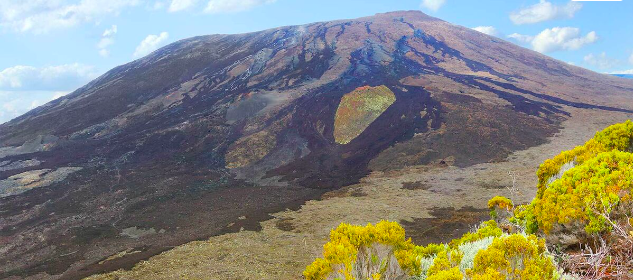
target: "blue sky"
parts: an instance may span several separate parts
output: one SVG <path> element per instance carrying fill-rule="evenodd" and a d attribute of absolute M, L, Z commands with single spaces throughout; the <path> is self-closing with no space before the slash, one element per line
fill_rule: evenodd
<path fill-rule="evenodd" d="M 381 12 L 401 10 L 421 10 L 433 16 L 487 33 L 535 50 L 569 63 L 603 73 L 633 73 L 633 0 L 613 1 L 589 1 L 577 2 L 549 0 L 345 0 L 96 0 L 0 0 L 0 105 L 0 124 L 33 108 L 70 92 L 117 65 L 129 62 L 169 43 L 192 36 L 220 33 L 241 33 L 288 25 L 366 16 Z"/>

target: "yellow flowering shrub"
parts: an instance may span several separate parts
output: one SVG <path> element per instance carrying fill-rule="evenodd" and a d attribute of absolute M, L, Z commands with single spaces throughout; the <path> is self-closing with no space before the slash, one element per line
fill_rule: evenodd
<path fill-rule="evenodd" d="M 344 275 L 345 279 L 356 279 L 353 275 L 354 266 L 357 260 L 357 255 L 360 249 L 370 247 L 375 244 L 390 245 L 393 249 L 393 253 L 402 269 L 412 275 L 420 273 L 419 256 L 416 250 L 416 246 L 412 243 L 410 239 L 406 240 L 404 229 L 396 222 L 381 221 L 375 225 L 359 226 L 343 223 L 330 232 L 330 241 L 324 245 L 323 254 L 323 258 L 318 258 L 310 265 L 305 270 L 303 274 L 309 280 L 316 280 L 325 279 L 338 268 L 337 272 Z M 380 274 L 374 274 L 371 278 L 380 277 Z"/>
<path fill-rule="evenodd" d="M 443 270 L 436 273 L 432 275 L 427 277 L 426 280 L 461 280 L 463 279 L 463 275 L 457 266 L 447 270 Z"/>
<path fill-rule="evenodd" d="M 448 244 L 430 244 L 426 246 L 416 246 L 409 240 L 405 240 L 404 229 L 394 222 L 382 221 L 376 225 L 356 226 L 343 223 L 337 228 L 331 231 L 330 242 L 324 245 L 323 258 L 319 258 L 306 268 L 303 275 L 309 280 L 320 280 L 338 276 L 340 280 L 359 279 L 354 272 L 358 253 L 375 244 L 383 244 L 392 246 L 394 255 L 400 267 L 413 279 L 438 280 L 454 280 L 471 279 L 475 280 L 510 279 L 557 279 L 555 267 L 545 248 L 544 241 L 532 235 L 526 236 L 518 234 L 510 235 L 504 234 L 495 221 L 491 220 L 482 223 L 475 232 L 466 233 L 461 238 L 453 240 Z M 383 269 L 370 275 L 363 276 L 362 280 L 397 279 L 404 275 L 389 278 Z M 426 264 L 422 268 L 422 259 Z"/>
<path fill-rule="evenodd" d="M 416 255 L 423 258 L 432 256 L 436 255 L 440 252 L 446 250 L 446 245 L 442 244 L 438 244 L 432 243 L 425 246 L 415 246 L 414 251 Z"/>
<path fill-rule="evenodd" d="M 609 230 L 610 226 L 601 214 L 609 214 L 613 207 L 617 206 L 622 200 L 626 201 L 630 200 L 630 194 L 633 189 L 633 154 L 615 150 L 610 152 L 601 153 L 581 165 L 575 167 L 566 172 L 563 177 L 551 183 L 540 199 L 533 201 L 533 212 L 539 227 L 547 234 L 555 223 L 564 224 L 574 221 L 581 221 L 585 226 L 586 232 L 591 233 Z"/>
<path fill-rule="evenodd" d="M 446 277 L 450 276 L 449 280 L 450 279 L 462 279 L 462 275 L 458 267 L 463 257 L 463 253 L 458 250 L 444 250 L 437 254 L 431 266 L 427 272 L 428 279 L 446 279 L 440 277 Z"/>
<path fill-rule="evenodd" d="M 508 213 L 513 210 L 514 206 L 512 201 L 509 199 L 505 197 L 501 196 L 496 196 L 494 197 L 488 201 L 488 207 L 490 211 L 490 217 L 494 219 L 500 218 L 499 217 L 500 213 L 496 213 L 498 209 Z"/>
<path fill-rule="evenodd" d="M 475 257 L 473 268 L 467 270 L 466 274 L 473 280 L 506 279 L 541 280 L 558 279 L 559 277 L 555 266 L 551 258 L 547 254 L 544 240 L 540 239 L 533 235 L 526 236 L 519 234 L 515 234 L 507 236 L 495 238 L 493 242 L 488 248 L 479 251 Z"/>
<path fill-rule="evenodd" d="M 509 199 L 505 197 L 501 196 L 496 196 L 494 197 L 488 201 L 488 207 L 491 211 L 492 210 L 496 207 L 498 207 L 502 209 L 510 210 L 514 207 L 513 202 Z"/>
<path fill-rule="evenodd" d="M 578 221 L 585 225 L 585 232 L 590 233 L 608 231 L 610 228 L 600 214 L 609 214 L 613 206 L 617 206 L 622 200 L 628 200 L 631 188 L 630 163 L 633 135 L 633 124 L 630 120 L 623 123 L 612 125 L 601 131 L 583 145 L 562 153 L 546 161 L 539 167 L 537 174 L 539 180 L 537 194 L 531 204 L 517 207 L 514 212 L 515 216 L 510 220 L 525 226 L 527 232 L 536 233 L 540 229 L 547 234 L 555 224 L 564 224 Z M 561 175 L 562 166 L 572 163 L 572 167 Z"/>
<path fill-rule="evenodd" d="M 631 142 L 633 138 L 633 123 L 629 120 L 626 122 L 612 125 L 601 131 L 596 133 L 594 137 L 581 146 L 578 146 L 571 150 L 562 152 L 558 155 L 551 159 L 546 160 L 539 168 L 537 172 L 538 180 L 538 190 L 537 197 L 540 197 L 547 185 L 549 179 L 559 173 L 562 166 L 567 163 L 572 162 L 580 164 L 602 152 L 614 150 L 623 151 L 630 151 L 631 147 Z"/>

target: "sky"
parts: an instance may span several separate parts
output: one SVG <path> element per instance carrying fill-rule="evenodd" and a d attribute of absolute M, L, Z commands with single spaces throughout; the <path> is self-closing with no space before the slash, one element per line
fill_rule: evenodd
<path fill-rule="evenodd" d="M 266 0 L 0 0 L 0 123 L 5 122 L 45 103 L 69 93 L 116 66 L 138 59 L 163 46 L 181 39 L 199 35 L 244 33 L 282 26 L 340 19 L 348 19 L 372 15 L 377 13 L 401 10 L 420 10 L 432 16 L 486 33 L 534 50 L 568 63 L 603 73 L 633 73 L 633 0 L 611 1 L 529 0 Z"/>

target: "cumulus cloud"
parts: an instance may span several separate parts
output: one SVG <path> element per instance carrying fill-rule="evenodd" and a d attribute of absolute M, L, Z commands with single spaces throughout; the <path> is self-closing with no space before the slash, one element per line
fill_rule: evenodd
<path fill-rule="evenodd" d="M 472 29 L 485 34 L 493 36 L 498 36 L 498 31 L 492 26 L 478 26 L 480 27 L 476 27 L 472 28 Z"/>
<path fill-rule="evenodd" d="M 123 9 L 135 6 L 139 3 L 139 0 L 83 0 L 78 2 L 72 3 L 68 0 L 57 0 L 53 1 L 39 0 L 2 0 L 0 3 L 0 25 L 3 29 L 18 32 L 24 32 L 43 33 L 55 29 L 71 27 L 82 23 L 95 22 L 99 22 L 103 17 L 119 14 Z"/>
<path fill-rule="evenodd" d="M 107 29 L 103 32 L 102 37 L 110 37 L 117 33 L 118 32 L 118 28 L 117 25 L 112 25 L 112 27 L 108 29 Z"/>
<path fill-rule="evenodd" d="M 114 42 L 113 36 L 117 33 L 118 29 L 116 25 L 114 25 L 110 28 L 105 30 L 103 34 L 101 39 L 97 45 L 97 47 L 101 56 L 105 57 L 109 56 L 110 51 L 109 53 L 108 47 L 115 43 Z"/>
<path fill-rule="evenodd" d="M 591 31 L 584 36 L 582 36 L 579 28 L 563 27 L 564 28 L 557 27 L 550 29 L 546 29 L 537 35 L 532 42 L 534 50 L 544 53 L 560 50 L 575 50 L 579 49 L 585 45 L 593 43 L 597 41 L 598 37 L 595 31 Z"/>
<path fill-rule="evenodd" d="M 25 66 L 20 65 L 11 67 L 0 71 L 0 90 L 11 91 L 29 91 L 41 90 L 50 91 L 71 90 L 80 86 L 97 77 L 94 67 L 75 63 L 56 66 L 41 67 Z"/>
<path fill-rule="evenodd" d="M 578 11 L 582 9 L 582 4 L 573 1 L 563 5 L 556 5 L 544 0 L 540 0 L 539 3 L 511 13 L 510 16 L 511 21 L 516 24 L 532 24 L 556 19 L 567 18 L 572 18 Z"/>
<path fill-rule="evenodd" d="M 161 1 L 155 1 L 157 2 L 149 3 L 148 2 L 147 8 L 150 10 L 160 10 L 166 7 L 166 3 Z"/>
<path fill-rule="evenodd" d="M 592 53 L 585 56 L 584 57 L 584 62 L 592 66 L 598 67 L 598 68 L 603 70 L 612 68 L 618 65 L 620 62 L 616 59 L 609 58 L 606 53 L 607 52 L 603 52 L 599 55 L 595 55 Z"/>
<path fill-rule="evenodd" d="M 534 40 L 534 36 L 525 35 L 516 33 L 514 33 L 507 36 L 509 37 L 507 38 L 511 38 L 522 43 L 529 43 L 533 41 Z"/>
<path fill-rule="evenodd" d="M 163 32 L 158 35 L 148 35 L 136 48 L 133 57 L 141 57 L 146 55 L 157 49 L 165 43 L 169 36 L 167 32 Z"/>
<path fill-rule="evenodd" d="M 197 0 L 172 0 L 169 6 L 168 11 L 171 12 L 176 12 L 188 9 L 189 8 L 196 4 Z"/>
<path fill-rule="evenodd" d="M 421 7 L 435 12 L 439 10 L 446 2 L 446 0 L 423 0 L 421 4 L 420 5 Z"/>
<path fill-rule="evenodd" d="M 554 28 L 542 30 L 542 32 L 535 36 L 524 35 L 515 33 L 507 36 L 523 43 L 529 43 L 535 51 L 543 53 L 564 50 L 577 50 L 586 45 L 596 42 L 598 39 L 596 32 L 592 31 L 583 36 L 578 28 L 568 27 L 554 27 Z"/>
<path fill-rule="evenodd" d="M 214 14 L 219 13 L 231 13 L 245 11 L 257 6 L 267 4 L 271 4 L 277 1 L 275 0 L 210 0 L 204 10 L 206 13 L 210 13 Z"/>
<path fill-rule="evenodd" d="M 18 116 L 19 116 L 20 112 L 26 110 L 20 110 L 21 105 L 19 99 L 9 100 L 3 101 L 0 95 L 0 124 L 1 124 L 9 120 Z"/>

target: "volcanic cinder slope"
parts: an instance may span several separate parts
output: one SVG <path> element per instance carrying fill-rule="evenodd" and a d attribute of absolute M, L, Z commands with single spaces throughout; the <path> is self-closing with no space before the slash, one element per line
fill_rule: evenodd
<path fill-rule="evenodd" d="M 503 160 L 512 152 L 545 143 L 575 111 L 633 113 L 633 81 L 577 68 L 499 39 L 416 12 L 394 12 L 370 17 L 279 28 L 247 34 L 202 36 L 175 42 L 143 58 L 114 69 L 72 93 L 0 126 L 0 278 L 78 278 L 95 273 L 129 267 L 138 261 L 188 241 L 240 230 L 257 230 L 270 213 L 296 207 L 332 189 L 354 184 L 372 171 L 393 171 L 426 164 L 465 166 Z M 135 254 L 116 254 L 130 250 Z"/>

